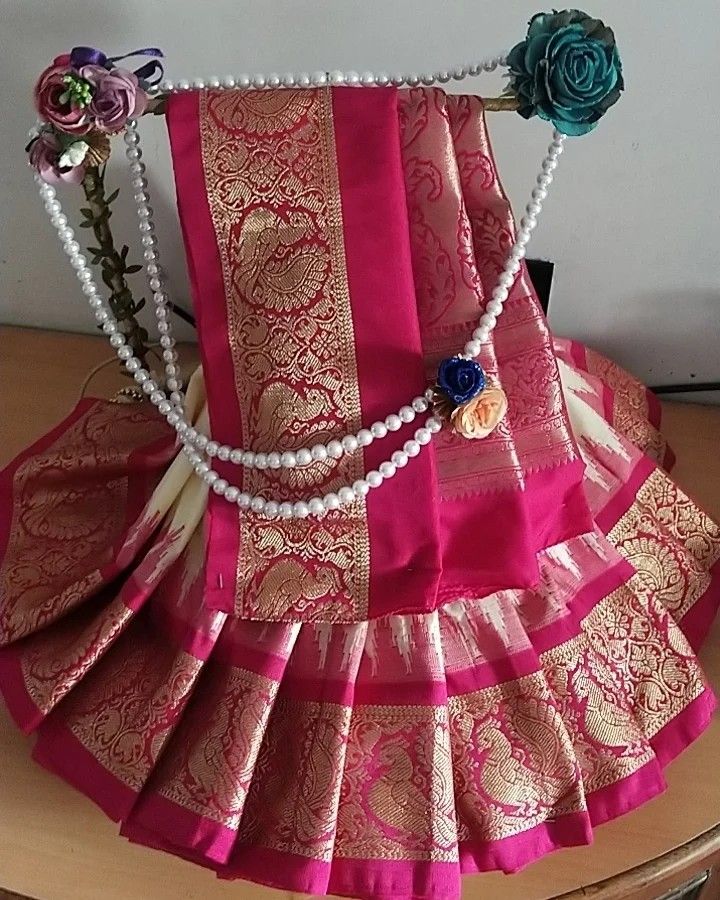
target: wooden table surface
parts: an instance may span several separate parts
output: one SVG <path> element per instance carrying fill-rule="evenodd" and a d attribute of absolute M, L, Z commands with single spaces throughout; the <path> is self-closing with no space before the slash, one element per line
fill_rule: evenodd
<path fill-rule="evenodd" d="M 117 828 L 91 802 L 32 762 L 29 753 L 32 739 L 21 736 L 0 709 L 0 888 L 43 900 L 230 900 L 270 900 L 293 895 L 240 882 L 220 882 L 208 871 L 162 853 L 129 844 L 117 835 Z M 463 900 L 543 900 L 584 887 L 663 855 L 720 823 L 720 720 L 718 716 L 706 733 L 667 770 L 668 791 L 637 811 L 597 829 L 594 846 L 559 851 L 511 877 L 495 873 L 466 878 Z M 108 356 L 107 344 L 100 338 L 0 327 L 0 466 L 65 415 L 75 403 L 81 383 L 91 367 Z M 716 518 L 720 517 L 720 408 L 665 404 L 665 430 L 678 455 L 676 479 Z M 717 624 L 701 655 L 711 681 L 720 690 L 720 629 Z M 92 393 L 105 397 L 127 382 L 112 365 L 94 380 Z"/>

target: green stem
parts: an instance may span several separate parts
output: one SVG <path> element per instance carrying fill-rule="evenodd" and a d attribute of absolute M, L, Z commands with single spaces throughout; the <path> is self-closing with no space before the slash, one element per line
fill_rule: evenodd
<path fill-rule="evenodd" d="M 129 345 L 137 357 L 145 364 L 147 352 L 146 342 L 148 337 L 147 331 L 141 326 L 135 315 L 140 307 L 136 304 L 126 281 L 125 275 L 127 268 L 124 255 L 126 247 L 121 254 L 115 247 L 111 228 L 109 224 L 110 206 L 105 193 L 104 174 L 98 167 L 89 167 L 86 171 L 82 184 L 90 214 L 87 218 L 95 236 L 100 253 L 96 253 L 96 258 L 102 263 L 103 278 L 110 291 L 109 304 Z"/>

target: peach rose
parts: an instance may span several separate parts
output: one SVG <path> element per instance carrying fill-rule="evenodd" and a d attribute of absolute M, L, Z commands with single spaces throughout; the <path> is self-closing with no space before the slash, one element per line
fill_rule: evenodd
<path fill-rule="evenodd" d="M 462 436 L 471 439 L 478 439 L 485 438 L 497 425 L 504 417 L 507 411 L 507 397 L 502 389 L 495 387 L 487 387 L 481 394 L 455 409 L 450 418 L 455 431 Z"/>

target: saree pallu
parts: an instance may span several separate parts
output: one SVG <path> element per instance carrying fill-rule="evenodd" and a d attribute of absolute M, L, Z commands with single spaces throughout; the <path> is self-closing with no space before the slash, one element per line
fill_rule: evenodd
<path fill-rule="evenodd" d="M 509 417 L 481 443 L 444 433 L 377 492 L 321 519 L 270 520 L 236 509 L 195 479 L 170 430 L 145 406 L 85 400 L 56 429 L 18 457 L 1 476 L 0 687 L 19 726 L 38 735 L 34 756 L 97 802 L 130 839 L 189 858 L 227 878 L 245 878 L 289 890 L 375 898 L 457 898 L 461 872 L 515 870 L 554 848 L 589 842 L 593 827 L 663 790 L 663 767 L 707 726 L 715 701 L 694 655 L 717 609 L 720 530 L 672 481 L 655 398 L 633 378 L 581 344 L 551 337 L 523 267 L 481 362 L 509 394 Z M 309 446 L 370 424 L 424 390 L 441 360 L 462 346 L 489 296 L 515 229 L 499 182 L 479 100 L 431 90 L 342 89 L 195 93 L 172 96 L 168 117 L 179 205 L 197 311 L 203 365 L 188 385 L 187 414 L 218 441 L 259 451 Z M 417 425 L 408 425 L 358 452 L 310 468 L 251 470 L 216 460 L 222 476 L 254 493 L 304 499 L 353 481 L 403 445 Z"/>

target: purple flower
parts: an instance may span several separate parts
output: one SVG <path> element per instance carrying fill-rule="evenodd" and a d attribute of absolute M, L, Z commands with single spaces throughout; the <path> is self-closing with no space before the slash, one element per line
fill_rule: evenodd
<path fill-rule="evenodd" d="M 29 162 L 36 169 L 43 180 L 50 184 L 67 183 L 79 184 L 85 175 L 85 168 L 84 164 L 65 166 L 60 166 L 60 158 L 63 153 L 63 148 L 60 140 L 57 135 L 49 131 L 43 131 L 33 143 L 30 149 Z"/>
<path fill-rule="evenodd" d="M 148 100 L 147 94 L 140 86 L 136 74 L 122 68 L 116 68 L 109 71 L 103 67 L 91 64 L 83 66 L 78 73 L 91 84 L 94 89 L 88 112 L 96 127 L 104 132 L 116 132 L 122 129 L 129 118 L 140 116 L 145 110 Z"/>

